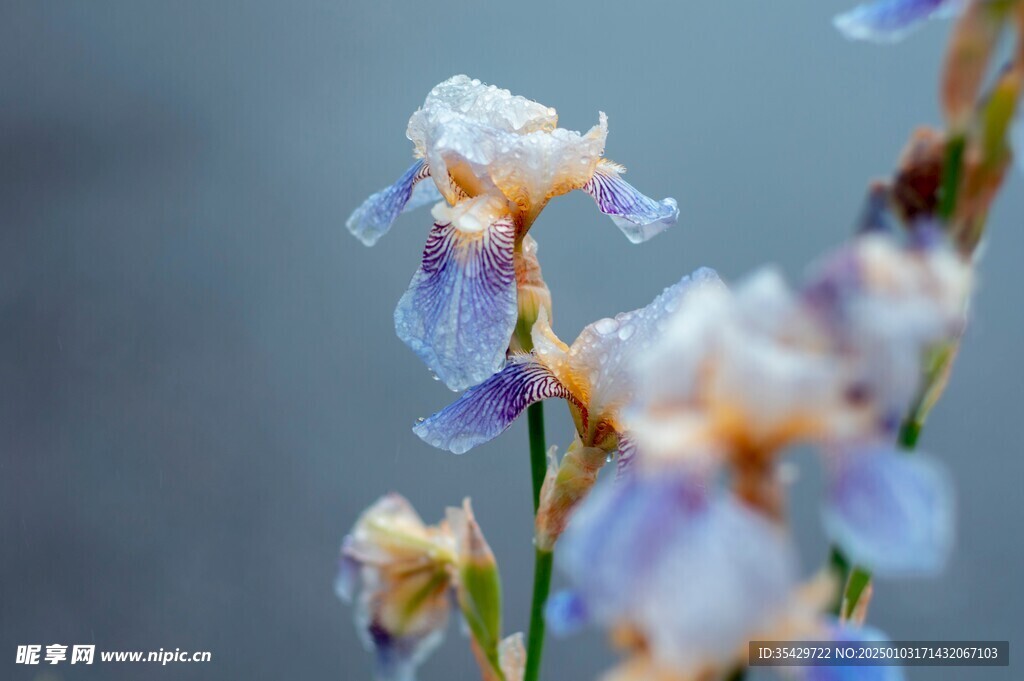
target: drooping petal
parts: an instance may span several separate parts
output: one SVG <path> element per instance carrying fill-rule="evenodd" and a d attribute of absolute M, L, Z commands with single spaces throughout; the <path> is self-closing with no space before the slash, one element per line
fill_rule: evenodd
<path fill-rule="evenodd" d="M 570 399 L 571 394 L 546 367 L 529 356 L 514 356 L 501 371 L 469 390 L 455 402 L 415 426 L 412 430 L 428 444 L 460 455 L 476 446 L 492 439 L 508 428 L 527 406 L 540 400 L 554 397 Z"/>
<path fill-rule="evenodd" d="M 936 573 L 942 569 L 952 548 L 954 522 L 952 485 L 945 469 L 936 461 L 924 454 L 909 455 L 886 448 L 846 451 L 840 454 L 828 490 L 824 513 L 825 529 L 830 538 L 839 545 L 853 562 L 865 566 L 878 575 L 894 577 Z"/>
<path fill-rule="evenodd" d="M 605 626 L 629 625 L 639 630 L 656 658 L 686 669 L 728 657 L 755 631 L 770 624 L 790 596 L 796 571 L 791 547 L 783 532 L 769 521 L 751 511 L 730 496 L 710 494 L 700 479 L 682 473 L 637 476 L 599 485 L 577 511 L 561 541 L 556 560 L 570 580 L 575 597 L 561 597 L 551 613 L 564 616 L 557 626 L 571 629 L 585 616 Z"/>
<path fill-rule="evenodd" d="M 945 16 L 962 8 L 964 0 L 876 0 L 863 4 L 834 18 L 834 26 L 849 39 L 888 43 L 899 41 L 916 28 L 927 19 L 938 16 Z"/>
<path fill-rule="evenodd" d="M 632 243 L 641 243 L 660 233 L 677 222 L 679 212 L 676 200 L 672 198 L 655 201 L 640 192 L 622 178 L 623 167 L 603 159 L 598 163 L 593 175 L 583 188 L 595 201 L 600 211 L 610 216 L 614 222 L 623 232 Z"/>
<path fill-rule="evenodd" d="M 395 637 L 385 630 L 371 624 L 364 637 L 364 646 L 375 653 L 374 681 L 416 681 L 416 670 L 433 652 L 443 642 L 444 636 L 443 626 L 426 630 L 413 636 Z"/>
<path fill-rule="evenodd" d="M 451 390 L 461 390 L 485 380 L 501 368 L 516 321 L 517 313 L 514 255 L 515 225 L 506 218 L 500 218 L 478 232 L 459 229 L 455 223 L 435 224 L 428 238 L 421 265 L 395 310 L 395 326 L 398 335 Z"/>
<path fill-rule="evenodd" d="M 796 675 L 799 681 L 903 681 L 904 675 L 902 668 L 897 666 L 875 665 L 854 665 L 844 666 L 836 664 L 790 667 L 799 671 Z M 828 641 L 839 644 L 881 644 L 890 642 L 888 637 L 880 631 L 871 627 L 853 627 L 848 624 L 832 623 L 828 628 Z"/>
<path fill-rule="evenodd" d="M 365 246 L 372 246 L 387 232 L 399 214 L 441 199 L 440 194 L 433 182 L 420 182 L 430 176 L 429 169 L 423 160 L 417 160 L 394 184 L 375 193 L 365 200 L 350 216 L 346 222 L 346 226 Z"/>

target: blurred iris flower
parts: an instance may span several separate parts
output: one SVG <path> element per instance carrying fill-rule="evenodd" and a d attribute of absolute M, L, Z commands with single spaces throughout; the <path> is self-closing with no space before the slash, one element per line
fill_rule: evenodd
<path fill-rule="evenodd" d="M 675 223 L 679 212 L 674 198 L 656 201 L 638 192 L 621 177 L 625 169 L 603 158 L 607 128 L 607 117 L 601 112 L 598 124 L 583 134 L 557 127 L 556 110 L 460 74 L 436 86 L 409 122 L 407 132 L 417 159 L 395 184 L 372 195 L 347 219 L 347 228 L 366 245 L 374 245 L 402 211 L 443 199 L 433 210 L 434 220 L 420 266 L 395 312 L 396 332 L 452 390 L 462 390 L 483 381 L 502 368 L 518 316 L 517 287 L 531 268 L 522 261 L 524 249 L 535 251 L 535 245 L 525 240 L 529 229 L 550 198 L 578 189 L 587 192 L 633 243 L 641 243 Z"/>
<path fill-rule="evenodd" d="M 904 246 L 888 236 L 867 233 L 824 261 L 803 289 L 793 292 L 773 270 L 759 272 L 730 291 L 723 286 L 703 287 L 684 298 L 655 345 L 635 365 L 638 398 L 626 411 L 635 448 L 629 474 L 600 484 L 573 514 L 556 558 L 573 587 L 551 601 L 547 618 L 553 630 L 567 632 L 591 621 L 608 628 L 639 654 L 624 669 L 674 669 L 665 679 L 701 678 L 710 669 L 725 671 L 744 656 L 749 639 L 822 638 L 824 600 L 801 597 L 794 546 L 785 527 L 784 480 L 779 464 L 781 450 L 798 442 L 817 446 L 828 474 L 822 516 L 827 534 L 853 561 L 884 577 L 934 573 L 941 568 L 952 546 L 953 505 L 951 485 L 942 466 L 926 455 L 903 456 L 892 448 L 894 404 L 904 406 L 919 386 L 927 350 L 959 336 L 970 285 L 970 269 L 943 240 Z"/>
<path fill-rule="evenodd" d="M 898 42 L 928 19 L 953 16 L 963 10 L 967 0 L 874 0 L 862 4 L 847 12 L 836 17 L 834 23 L 837 29 L 850 39 L 887 43 Z"/>

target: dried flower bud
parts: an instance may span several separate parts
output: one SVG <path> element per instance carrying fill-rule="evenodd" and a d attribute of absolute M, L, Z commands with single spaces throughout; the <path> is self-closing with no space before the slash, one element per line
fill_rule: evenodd
<path fill-rule="evenodd" d="M 596 482 L 598 472 L 605 462 L 608 455 L 604 449 L 584 446 L 578 435 L 559 463 L 555 454 L 556 448 L 550 448 L 548 470 L 541 492 L 540 506 L 536 518 L 536 542 L 538 549 L 551 552 L 555 543 L 564 530 L 573 509 L 587 494 Z"/>
<path fill-rule="evenodd" d="M 967 130 L 993 52 L 1006 22 L 1008 3 L 983 0 L 971 0 L 956 24 L 949 44 L 942 81 L 942 105 L 949 127 L 955 134 Z"/>
<path fill-rule="evenodd" d="M 954 231 L 952 236 L 962 254 L 970 255 L 980 242 L 990 207 L 1001 187 L 1012 158 L 1009 136 L 1021 91 L 1024 69 L 1024 65 L 1008 69 L 1002 74 L 989 95 L 979 108 L 976 128 L 973 132 L 963 160 L 963 175 L 958 191 L 955 216 L 952 222 Z"/>
<path fill-rule="evenodd" d="M 946 137 L 935 128 L 921 127 L 916 129 L 902 152 L 891 192 L 892 200 L 896 211 L 901 220 L 908 224 L 934 216 L 938 205 L 938 194 L 941 183 L 946 145 Z"/>
<path fill-rule="evenodd" d="M 485 657 L 481 657 L 481 652 L 474 642 L 473 650 L 481 669 L 483 681 L 522 681 L 525 672 L 526 654 L 522 633 L 517 632 L 503 639 L 498 647 L 498 669 L 493 668 Z"/>

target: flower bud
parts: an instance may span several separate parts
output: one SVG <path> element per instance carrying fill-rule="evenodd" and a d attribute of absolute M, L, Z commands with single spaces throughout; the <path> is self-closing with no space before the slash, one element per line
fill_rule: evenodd
<path fill-rule="evenodd" d="M 983 0 L 970 0 L 956 24 L 947 52 L 942 82 L 941 96 L 943 109 L 950 129 L 955 135 L 967 130 L 993 52 L 1006 22 L 1008 3 Z"/>
<path fill-rule="evenodd" d="M 521 249 L 516 253 L 515 267 L 517 286 L 518 316 L 515 330 L 510 343 L 510 349 L 514 352 L 530 352 L 533 348 L 531 333 L 542 309 L 546 309 L 549 322 L 552 315 L 552 304 L 550 291 L 543 279 L 537 255 L 538 247 L 536 240 L 527 234 L 522 240 Z"/>
<path fill-rule="evenodd" d="M 559 463 L 555 454 L 556 448 L 552 446 L 548 455 L 548 470 L 541 492 L 540 506 L 536 518 L 536 543 L 539 550 L 552 551 L 555 543 L 564 530 L 574 508 L 587 494 L 596 482 L 598 472 L 605 462 L 608 455 L 604 449 L 584 446 L 578 435 Z"/>
<path fill-rule="evenodd" d="M 501 585 L 496 560 L 473 514 L 469 499 L 465 499 L 461 508 L 450 508 L 447 515 L 448 523 L 455 537 L 457 570 L 456 591 L 457 599 L 465 621 L 472 635 L 475 652 L 478 658 L 487 661 L 492 671 L 500 671 L 499 646 L 501 639 Z"/>
<path fill-rule="evenodd" d="M 978 111 L 977 128 L 972 135 L 963 160 L 963 176 L 959 187 L 953 224 L 953 237 L 962 254 L 971 255 L 981 240 L 989 209 L 1003 182 L 1012 157 L 1009 136 L 1021 91 L 1024 64 L 1004 71 Z"/>

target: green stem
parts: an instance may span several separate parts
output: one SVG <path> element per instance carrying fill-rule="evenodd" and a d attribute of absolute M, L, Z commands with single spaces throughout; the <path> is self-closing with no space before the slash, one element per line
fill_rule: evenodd
<path fill-rule="evenodd" d="M 941 189 L 938 212 L 943 221 L 948 223 L 955 212 L 964 154 L 966 146 L 966 137 L 961 134 L 954 137 L 948 142 L 943 169 Z"/>
<path fill-rule="evenodd" d="M 535 516 L 539 508 L 541 489 L 545 478 L 547 469 L 545 428 L 544 423 L 543 402 L 536 402 L 527 408 L 529 438 L 533 496 L 533 507 Z"/>
<path fill-rule="evenodd" d="M 534 578 L 527 646 L 527 658 L 524 676 L 524 681 L 537 681 L 539 677 L 545 634 L 544 612 L 550 589 L 553 560 L 553 552 L 536 549 L 535 554 Z M 534 515 L 539 508 L 541 490 L 547 470 L 547 460 L 542 401 L 529 406 L 527 410 L 530 446 Z"/>
<path fill-rule="evenodd" d="M 539 677 L 545 634 L 544 609 L 549 594 L 553 562 L 553 552 L 537 549 L 535 553 L 535 566 L 534 581 L 527 649 L 527 659 L 524 677 L 524 681 L 537 681 Z"/>

